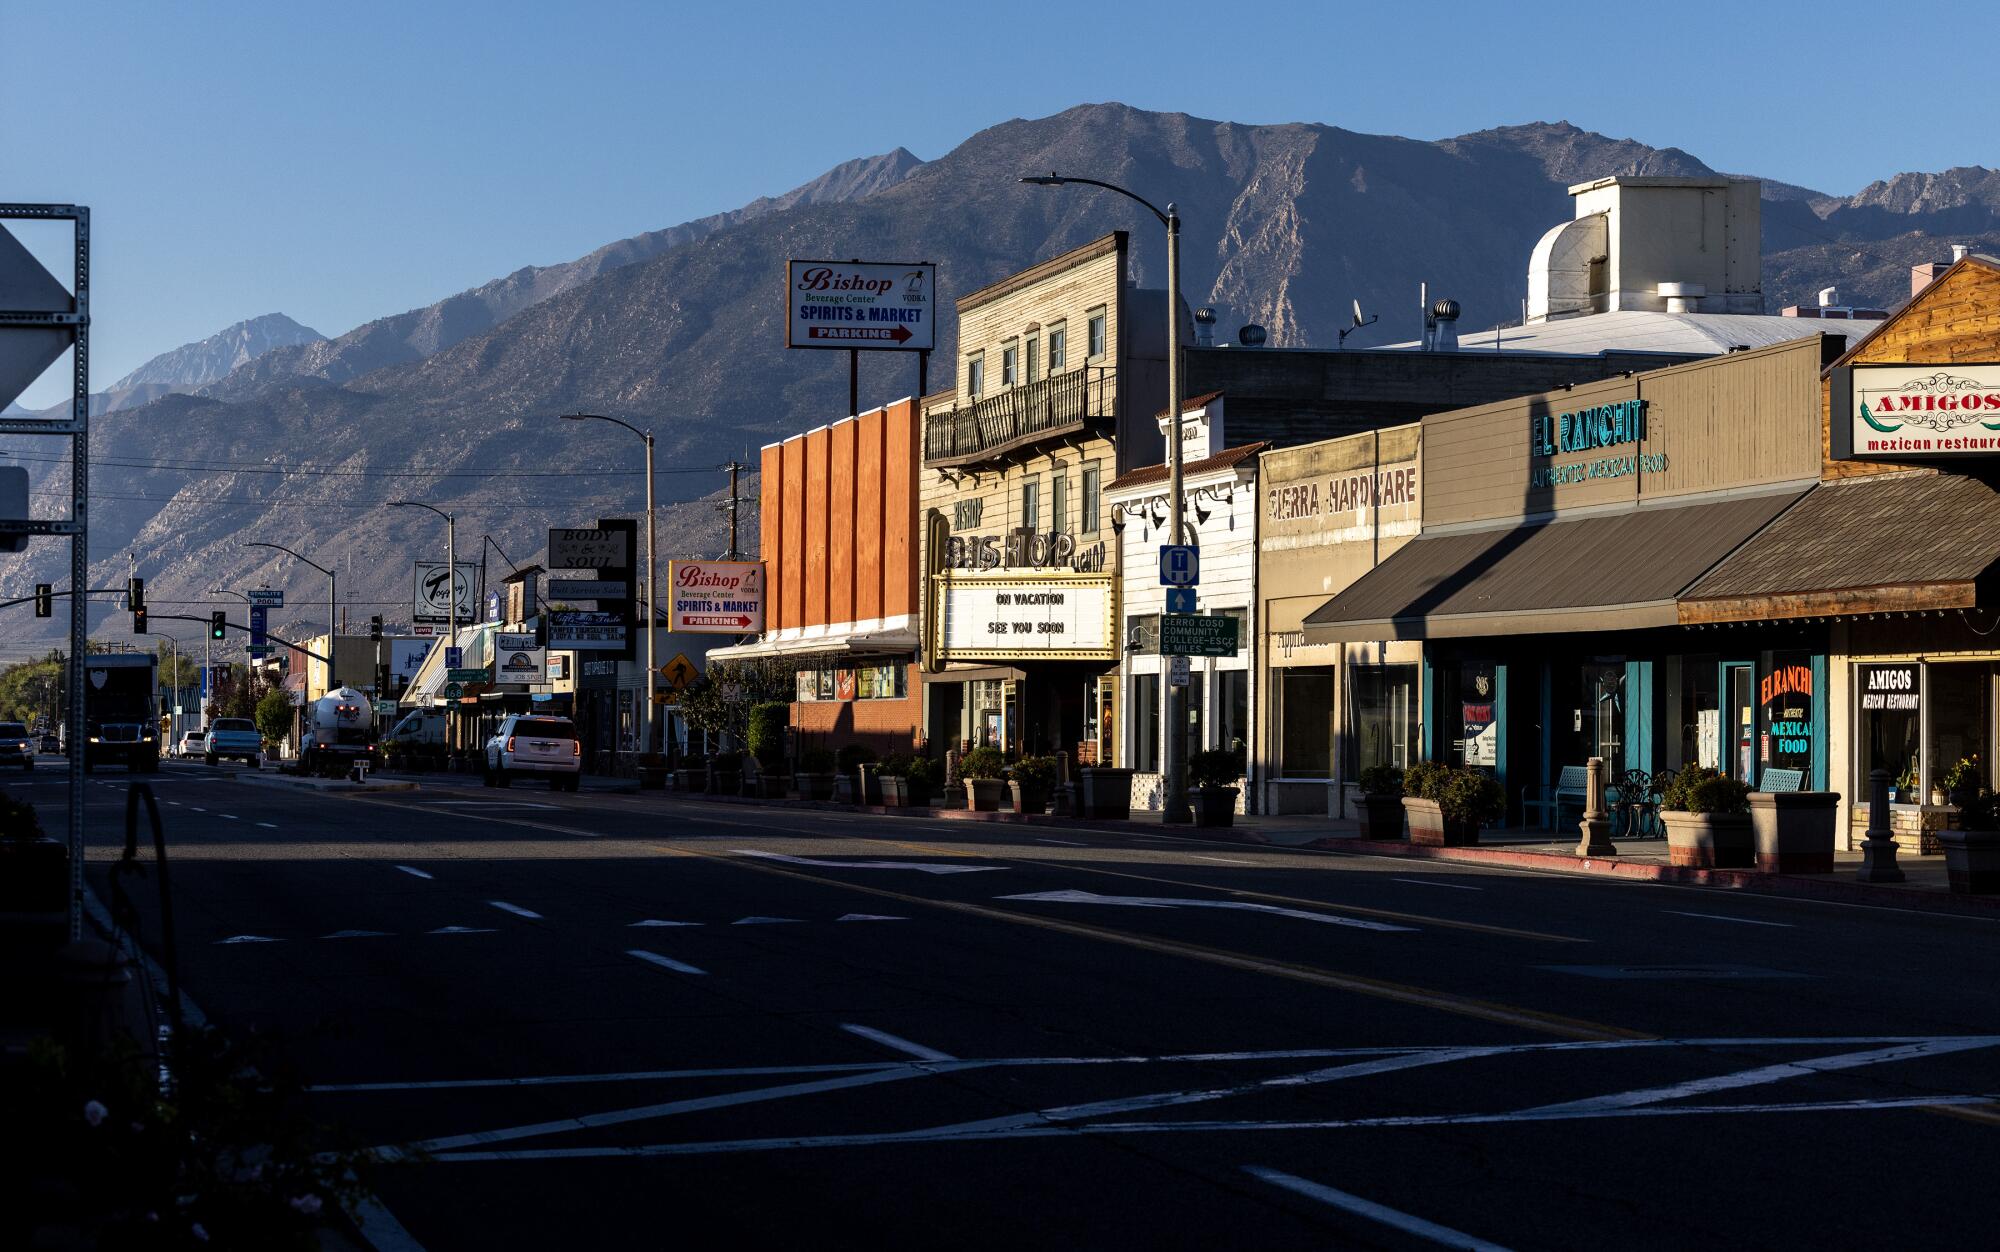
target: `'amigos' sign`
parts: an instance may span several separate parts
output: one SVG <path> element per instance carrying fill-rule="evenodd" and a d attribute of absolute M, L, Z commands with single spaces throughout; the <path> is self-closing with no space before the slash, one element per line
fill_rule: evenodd
<path fill-rule="evenodd" d="M 1831 383 L 1831 440 L 1836 458 L 1914 458 L 2000 454 L 2000 364 L 1955 364 L 1948 365 L 1858 365 L 1835 370 Z"/>

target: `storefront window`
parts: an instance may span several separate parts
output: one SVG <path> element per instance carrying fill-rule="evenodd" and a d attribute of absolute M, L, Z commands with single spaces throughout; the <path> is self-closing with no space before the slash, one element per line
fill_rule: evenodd
<path fill-rule="evenodd" d="M 1278 765 L 1280 777 L 1306 779 L 1332 777 L 1334 735 L 1335 677 L 1332 668 L 1279 668 L 1276 686 L 1279 724 Z"/>
<path fill-rule="evenodd" d="M 1656 668 L 1658 687 L 1656 704 L 1658 759 L 1661 769 L 1677 771 L 1691 763 L 1717 769 L 1719 760 L 1718 663 L 1713 656 L 1674 656 L 1661 659 Z"/>
<path fill-rule="evenodd" d="M 1924 666 L 1914 663 L 1859 665 L 1854 672 L 1857 697 L 1859 776 L 1864 789 L 1873 770 L 1880 769 L 1886 772 L 1891 788 L 1915 787 L 1918 775 L 1918 753 L 1924 692 Z"/>
<path fill-rule="evenodd" d="M 1443 724 L 1442 733 L 1450 736 L 1450 761 L 1460 765 L 1497 768 L 1499 731 L 1496 669 L 1490 662 L 1465 662 L 1458 666 L 1440 669 L 1439 714 Z"/>
<path fill-rule="evenodd" d="M 818 676 L 816 671 L 802 670 L 795 674 L 795 700 L 801 702 L 812 702 L 818 700 Z"/>
<path fill-rule="evenodd" d="M 1243 670 L 1220 670 L 1214 674 L 1215 684 L 1210 721 L 1213 728 L 1212 747 L 1228 750 L 1244 750 L 1248 741 L 1248 672 Z"/>
<path fill-rule="evenodd" d="M 1130 767 L 1141 772 L 1156 772 L 1160 766 L 1160 674 L 1135 674 L 1131 678 L 1130 718 Z"/>
<path fill-rule="evenodd" d="M 1942 789 L 1945 774 L 1962 759 L 1977 758 L 1981 766 L 1981 784 L 1991 786 L 1992 737 L 1990 667 L 1984 664 L 1930 664 L 1924 668 L 1928 702 L 1927 784 Z"/>
<path fill-rule="evenodd" d="M 1760 743 L 1760 755 L 1763 767 L 1810 771 L 1813 760 L 1816 698 L 1810 655 L 1804 653 L 1773 653 L 1771 666 L 1759 681 L 1759 701 L 1763 709 L 1764 729 Z"/>
<path fill-rule="evenodd" d="M 1358 776 L 1361 770 L 1379 766 L 1403 769 L 1409 765 L 1418 739 L 1417 699 L 1418 667 L 1411 665 L 1349 667 L 1350 696 L 1349 777 Z"/>
<path fill-rule="evenodd" d="M 903 698 L 907 693 L 907 670 L 901 665 L 863 666 L 857 673 L 857 695 L 860 700 Z"/>

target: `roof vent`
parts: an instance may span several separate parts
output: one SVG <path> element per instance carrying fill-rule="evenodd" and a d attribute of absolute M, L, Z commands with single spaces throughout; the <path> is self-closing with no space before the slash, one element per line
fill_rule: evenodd
<path fill-rule="evenodd" d="M 1817 298 L 1819 306 L 1823 309 L 1837 307 L 1839 303 L 1837 286 L 1829 286 L 1819 290 Z"/>
<path fill-rule="evenodd" d="M 1238 336 L 1239 343 L 1245 348 L 1255 348 L 1264 346 L 1267 338 L 1266 330 L 1262 326 L 1252 323 L 1244 325 L 1239 331 Z"/>
<path fill-rule="evenodd" d="M 1697 312 L 1700 304 L 1707 293 L 1705 284 L 1688 282 L 1660 282 L 1657 288 L 1657 295 L 1664 300 L 1666 312 L 1679 314 Z"/>
<path fill-rule="evenodd" d="M 1969 254 L 1970 249 L 1969 245 L 1961 244 L 1952 244 L 1952 259 L 1954 263 L 1963 260 Z"/>
<path fill-rule="evenodd" d="M 1214 333 L 1213 328 L 1216 321 L 1216 310 L 1210 306 L 1204 306 L 1195 310 L 1193 316 L 1195 327 L 1195 347 L 1212 347 L 1214 343 Z"/>
<path fill-rule="evenodd" d="M 1461 306 L 1455 299 L 1441 298 L 1431 303 L 1429 310 L 1430 320 L 1433 324 L 1432 351 L 1455 351 L 1459 348 L 1455 325 L 1461 313 Z"/>

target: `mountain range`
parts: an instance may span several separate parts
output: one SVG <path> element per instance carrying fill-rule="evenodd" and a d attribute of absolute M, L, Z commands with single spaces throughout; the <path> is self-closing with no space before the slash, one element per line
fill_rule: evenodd
<path fill-rule="evenodd" d="M 523 269 L 467 292 L 324 339 L 310 333 L 145 404 L 108 413 L 93 433 L 93 559 L 113 578 L 135 563 L 159 596 L 201 598 L 209 586 L 292 585 L 311 604 L 319 575 L 242 541 L 281 542 L 341 571 L 343 599 L 394 619 L 407 601 L 410 557 L 442 555 L 442 522 L 422 510 L 386 508 L 390 499 L 420 499 L 458 514 L 461 559 L 489 533 L 513 559 L 538 559 L 545 529 L 639 508 L 639 442 L 605 423 L 559 423 L 556 414 L 580 410 L 616 416 L 656 432 L 664 501 L 662 551 L 718 552 L 725 542 L 711 507 L 723 462 L 845 411 L 846 363 L 839 353 L 785 352 L 781 287 L 785 259 L 852 256 L 935 260 L 947 299 L 1118 227 L 1133 231 L 1133 279 L 1161 286 L 1164 251 L 1157 222 L 1122 198 L 1083 189 L 1021 186 L 1021 173 L 1080 172 L 1176 201 L 1184 223 L 1183 280 L 1189 303 L 1215 305 L 1225 335 L 1247 320 L 1266 326 L 1273 346 L 1330 345 L 1355 298 L 1382 320 L 1353 343 L 1414 338 L 1418 284 L 1461 300 L 1466 331 L 1518 317 L 1529 250 L 1544 229 L 1571 216 L 1566 185 L 1610 174 L 1713 174 L 1696 156 L 1554 123 L 1507 126 L 1431 142 L 1310 124 L 1247 126 L 1103 103 L 993 126 L 927 163 L 902 150 L 846 163 L 792 192 L 607 246 L 567 264 Z M 1954 241 L 1990 250 L 2000 238 L 2000 172 L 1969 167 L 1928 174 L 1896 174 L 1845 198 L 1772 181 L 1764 185 L 1764 296 L 1770 310 L 1837 283 L 1846 302 L 1894 305 L 1906 297 L 1910 263 L 1947 258 Z M 864 405 L 913 392 L 915 362 L 890 353 L 862 359 Z M 61 568 L 52 544 L 24 557 L 0 557 L 0 588 Z M 942 324 L 933 386 L 949 385 L 953 326 Z M 61 466 L 37 463 L 37 489 L 62 490 Z"/>

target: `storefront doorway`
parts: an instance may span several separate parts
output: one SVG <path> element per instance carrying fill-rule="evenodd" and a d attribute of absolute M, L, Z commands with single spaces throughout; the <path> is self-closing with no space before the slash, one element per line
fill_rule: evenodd
<path fill-rule="evenodd" d="M 1756 783 L 1757 714 L 1755 668 L 1752 664 L 1732 664 L 1723 667 L 1723 690 L 1727 693 L 1724 724 L 1726 736 L 1722 770 L 1728 777 L 1754 787 Z"/>

